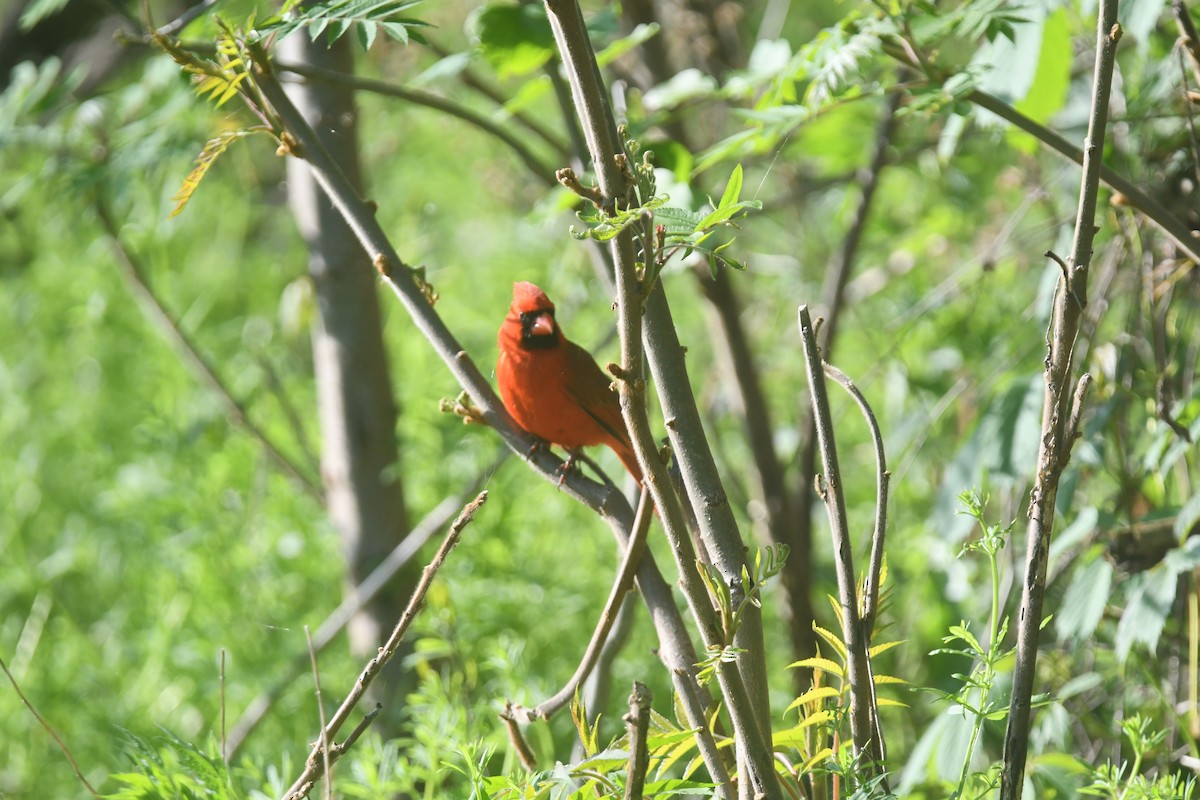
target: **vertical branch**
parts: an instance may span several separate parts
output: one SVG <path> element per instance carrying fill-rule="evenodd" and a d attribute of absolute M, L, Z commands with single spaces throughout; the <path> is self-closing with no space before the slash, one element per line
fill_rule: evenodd
<path fill-rule="evenodd" d="M 812 630 L 813 604 L 810 589 L 804 583 L 811 572 L 813 535 L 813 480 L 816 473 L 816 430 L 810 407 L 800 411 L 800 441 L 798 463 L 798 495 L 792 504 L 795 510 L 795 523 L 786 540 L 791 548 L 789 567 L 784 574 L 784 585 L 796 584 L 791 601 L 794 617 L 791 623 L 792 642 L 798 658 L 804 658 L 815 654 L 816 641 Z M 859 249 L 873 207 L 880 176 L 887 162 L 887 154 L 896 126 L 896 115 L 902 96 L 899 92 L 891 94 L 877 129 L 871 161 L 859 177 L 861 195 L 851 223 L 844 237 L 837 259 L 826 273 L 821 299 L 824 316 L 819 346 L 823 347 L 825 360 L 831 359 L 844 302 L 845 290 L 856 262 Z M 797 691 L 807 690 L 812 678 L 809 670 L 796 670 Z"/>
<path fill-rule="evenodd" d="M 1048 556 L 1057 489 L 1076 434 L 1077 414 L 1071 411 L 1073 353 L 1087 296 L 1087 282 L 1095 230 L 1095 217 L 1103 147 L 1114 61 L 1121 30 L 1117 22 L 1117 0 L 1102 0 L 1098 15 L 1096 53 L 1088 131 L 1083 150 L 1083 173 L 1071 255 L 1064 267 L 1055 298 L 1049 352 L 1045 362 L 1045 386 L 1042 423 L 1036 475 L 1030 501 L 1024 583 L 1017 632 L 1017 651 L 1005 744 L 1001 782 L 1001 800 L 1020 800 L 1028 747 L 1032 698 L 1045 588 Z M 1080 399 L 1087 382 L 1081 382 L 1076 394 Z"/>
<path fill-rule="evenodd" d="M 742 586 L 743 547 L 700 423 L 678 340 L 661 282 L 655 282 L 647 297 L 637 280 L 635 244 L 630 226 L 609 242 L 615 270 L 622 365 L 618 379 L 623 414 L 649 489 L 662 518 L 678 564 L 685 595 L 708 649 L 724 650 L 729 644 L 718 628 L 713 609 L 694 566 L 694 557 L 679 503 L 653 441 L 645 409 L 645 380 L 642 376 L 642 305 L 645 301 L 645 352 L 661 398 L 669 433 L 706 548 L 731 591 L 735 608 L 750 588 Z M 601 209 L 611 213 L 628 199 L 632 176 L 616 129 L 581 11 L 576 0 L 545 0 L 546 10 L 565 68 L 597 178 Z M 717 667 L 718 680 L 727 699 L 740 758 L 746 759 L 748 779 L 743 785 L 767 798 L 781 797 L 771 760 L 766 685 L 760 612 L 755 608 L 748 612 L 732 643 L 743 650 L 734 664 L 721 660 Z"/>
<path fill-rule="evenodd" d="M 871 690 L 867 651 L 862 622 L 858 607 L 852 549 L 847 523 L 842 481 L 824 378 L 824 369 L 807 306 L 803 305 L 798 309 L 800 333 L 803 346 L 818 445 L 822 457 L 823 473 L 819 491 L 825 501 L 834 545 L 843 640 L 847 651 L 846 678 L 850 688 L 850 719 L 855 755 L 864 755 L 877 765 L 881 760 L 879 746 L 871 724 Z"/>
<path fill-rule="evenodd" d="M 647 740 L 651 711 L 652 694 L 646 686 L 636 681 L 628 701 L 630 710 L 624 719 L 627 725 L 629 738 L 628 749 L 629 753 L 625 800 L 643 800 L 646 773 L 649 765 L 648 744 Z"/>

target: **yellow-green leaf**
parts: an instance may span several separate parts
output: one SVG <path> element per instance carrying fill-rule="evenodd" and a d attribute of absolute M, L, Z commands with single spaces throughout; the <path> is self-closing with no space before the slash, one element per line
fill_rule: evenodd
<path fill-rule="evenodd" d="M 809 668 L 819 670 L 836 676 L 841 679 L 844 675 L 843 670 L 841 666 L 835 662 L 821 657 L 813 657 L 789 664 L 789 668 Z"/>

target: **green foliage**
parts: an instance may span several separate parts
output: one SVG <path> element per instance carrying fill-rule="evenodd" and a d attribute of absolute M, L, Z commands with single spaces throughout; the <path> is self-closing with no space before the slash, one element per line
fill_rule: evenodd
<path fill-rule="evenodd" d="M 572 237 L 605 242 L 617 236 L 621 231 L 633 228 L 641 246 L 638 267 L 647 283 L 652 283 L 674 257 L 686 258 L 696 251 L 707 256 L 710 269 L 714 274 L 719 264 L 743 271 L 745 266 L 724 252 L 734 243 L 733 236 L 714 246 L 710 241 L 723 228 L 738 228 L 750 211 L 761 209 L 761 201 L 740 199 L 743 177 L 741 166 L 735 166 L 720 201 L 709 200 L 708 212 L 695 212 L 667 205 L 670 197 L 657 193 L 652 151 L 645 151 L 634 173 L 637 179 L 635 192 L 641 205 L 604 210 L 592 205 L 577 212 L 578 218 L 589 226 L 583 229 L 571 228 Z M 630 156 L 639 152 L 636 142 L 626 141 Z"/>
<path fill-rule="evenodd" d="M 526 75 L 542 67 L 555 56 L 554 39 L 544 10 L 540 5 L 525 3 L 517 5 L 493 3 L 485 7 L 476 19 L 476 31 L 484 57 L 501 78 Z"/>
<path fill-rule="evenodd" d="M 952 677 L 961 683 L 956 692 L 926 689 L 954 706 L 961 715 L 970 722 L 971 728 L 954 797 L 983 796 L 999 785 L 999 770 L 991 765 L 984 771 L 971 769 L 974 752 L 986 722 L 1004 720 L 1008 715 L 1008 700 L 996 694 L 999 675 L 1007 670 L 1006 662 L 1011 661 L 1015 649 L 1002 646 L 1008 630 L 1008 617 L 1001 618 L 999 558 L 1015 522 L 1005 527 L 988 524 L 985 515 L 987 501 L 974 490 L 960 495 L 964 513 L 976 521 L 981 529 L 979 538 L 965 543 L 959 556 L 971 552 L 981 553 L 987 560 L 991 577 L 991 612 L 984 646 L 965 623 L 950 626 L 948 635 L 943 638 L 944 647 L 933 650 L 929 655 L 954 655 L 966 658 L 971 665 L 970 673 L 955 673 Z M 1045 698 L 1033 698 L 1034 707 L 1044 702 Z"/>
<path fill-rule="evenodd" d="M 330 45 L 351 30 L 355 30 L 358 42 L 364 50 L 369 49 L 380 31 L 393 40 L 407 45 L 410 40 L 424 43 L 424 38 L 419 29 L 428 26 L 427 22 L 401 14 L 419 4 L 421 0 L 336 0 L 302 5 L 298 0 L 289 0 L 278 16 L 273 16 L 256 25 L 249 25 L 258 36 L 284 37 L 295 31 L 305 30 L 314 42 L 324 33 L 326 43 Z"/>
<path fill-rule="evenodd" d="M 1152 721 L 1137 714 L 1121 722 L 1121 729 L 1133 753 L 1133 763 L 1123 762 L 1117 765 L 1110 761 L 1094 770 L 1092 783 L 1080 788 L 1080 794 L 1118 800 L 1191 800 L 1196 791 L 1195 777 L 1184 778 L 1174 774 L 1161 775 L 1153 780 L 1142 773 L 1143 761 L 1150 752 L 1162 744 L 1168 733 L 1164 730 L 1151 731 Z"/>
<path fill-rule="evenodd" d="M 510 125 L 549 165 L 566 159 L 513 116 L 528 115 L 566 142 L 546 65 L 553 56 L 539 5 L 488 5 L 477 16 L 478 49 L 455 40 L 469 15 L 463 3 L 429 4 L 412 20 L 409 3 L 335 2 L 293 9 L 258 24 L 243 7 L 208 25 L 217 47 L 208 53 L 162 43 L 195 77 L 189 84 L 166 59 L 142 53 L 90 97 L 84 75 L 51 61 L 17 66 L 0 98 L 0 547 L 0 647 L 28 696 L 63 735 L 91 781 L 115 796 L 278 797 L 294 778 L 317 724 L 310 686 L 291 686 L 227 771 L 214 746 L 222 710 L 218 653 L 228 652 L 224 707 L 231 720 L 304 648 L 299 631 L 336 606 L 342 581 L 338 549 L 319 504 L 275 470 L 143 314 L 92 211 L 98 198 L 114 210 L 121 236 L 182 328 L 228 379 L 248 413 L 299 459 L 317 438 L 306 314 L 314 313 L 302 246 L 280 203 L 281 159 L 255 133 L 277 130 L 252 89 L 244 38 L 268 43 L 301 29 L 330 41 L 352 32 L 371 52 L 360 63 L 367 75 L 416 84 Z M 689 254 L 743 270 L 731 276 L 790 494 L 798 495 L 796 393 L 804 378 L 791 339 L 797 302 L 815 302 L 852 226 L 886 94 L 904 98 L 848 286 L 833 358 L 875 395 L 893 470 L 889 539 L 890 640 L 871 649 L 896 793 L 917 798 L 986 797 L 995 783 L 1010 652 L 1005 632 L 1021 576 L 1004 556 L 1008 529 L 986 521 L 979 496 L 956 518 L 961 488 L 980 485 L 1004 519 L 1022 519 L 1037 442 L 1047 304 L 1058 270 L 1037 255 L 1070 236 L 1077 171 L 969 104 L 976 89 L 998 96 L 1034 120 L 1079 139 L 1093 31 L 1077 7 L 958 2 L 795 6 L 775 37 L 745 42 L 726 70 L 686 66 L 639 86 L 646 51 L 696 43 L 717 60 L 715 40 L 665 25 L 628 26 L 609 10 L 588 15 L 601 63 L 619 69 L 636 195 L 612 217 L 585 208 L 580 236 L 599 241 L 633 227 L 645 278 L 664 280 L 732 508 L 746 532 L 763 524 L 762 501 L 712 309 L 681 266 Z M 1196 381 L 1196 272 L 1120 201 L 1104 207 L 1080 366 L 1096 377 L 1082 435 L 1063 480 L 1049 562 L 1055 643 L 1043 639 L 1027 796 L 1191 797 L 1194 785 L 1176 773 L 1178 752 L 1197 757 L 1179 679 L 1198 626 L 1174 601 L 1194 594 L 1197 450 L 1200 396 Z M 512 459 L 489 479 L 489 516 L 454 555 L 413 632 L 415 683 L 392 730 L 366 734 L 335 772 L 338 797 L 621 796 L 626 760 L 619 699 L 526 730 L 540 768 L 521 768 L 493 716 L 500 698 L 541 699 L 573 671 L 616 557 L 602 526 Z M 610 297 L 567 232 L 563 198 L 511 166 L 501 146 L 428 109 L 360 94 L 369 190 L 405 258 L 426 265 L 444 315 L 486 375 L 512 280 L 537 279 L 555 298 L 573 339 L 592 346 L 611 330 Z M 776 574 L 785 553 L 761 549 L 741 581 L 754 589 L 736 603 L 721 575 L 703 574 L 727 632 L 751 603 L 762 604 L 772 665 L 773 741 L 785 781 L 840 775 L 847 797 L 882 793 L 859 774 L 844 732 L 843 646 L 828 608 L 817 615 L 822 654 L 795 662 L 818 679 L 803 691 L 781 689 L 791 655 Z M 1120 131 L 1105 156 L 1196 228 L 1193 147 L 1179 92 L 1174 23 L 1147 2 L 1124 10 Z M 414 518 L 460 487 L 494 457 L 495 436 L 439 415 L 436 401 L 459 390 L 385 295 L 381 299 L 399 408 L 400 476 Z M 74 796 L 80 790 L 55 747 L 10 692 L 0 692 L 0 794 Z M 650 796 L 711 795 L 687 725 L 655 713 Z M 852 530 L 867 530 L 873 509 L 869 443 L 844 414 L 837 420 Z M 615 686 L 636 678 L 671 698 L 645 614 L 635 614 L 630 642 L 613 665 Z M 1109 547 L 1126 530 L 1155 521 L 1174 536 L 1158 560 L 1129 568 Z M 335 696 L 360 666 L 339 641 L 322 658 L 322 684 Z M 827 545 L 818 544 L 803 580 L 817 597 L 833 584 Z M 901 685 L 927 687 L 934 703 L 905 706 L 890 695 Z M 700 656 L 702 672 L 741 655 L 728 643 Z M 496 105 L 459 81 L 468 73 L 489 89 L 512 90 Z M 451 52 L 447 59 L 386 40 L 421 42 L 423 33 Z M 1124 735 L 1126 760 L 1084 765 L 1079 754 L 1116 752 Z M 753 32 L 760 21 L 753 9 L 728 32 Z M 30 4 L 28 20 L 54 11 L 54 0 Z"/>
<path fill-rule="evenodd" d="M 162 744 L 158 747 L 131 734 L 126 734 L 124 746 L 128 759 L 137 771 L 114 774 L 110 777 L 120 785 L 117 791 L 105 796 L 113 800 L 191 800 L 202 797 L 214 800 L 239 800 L 242 796 L 234 788 L 215 741 L 210 741 L 207 747 L 202 749 L 165 730 Z"/>

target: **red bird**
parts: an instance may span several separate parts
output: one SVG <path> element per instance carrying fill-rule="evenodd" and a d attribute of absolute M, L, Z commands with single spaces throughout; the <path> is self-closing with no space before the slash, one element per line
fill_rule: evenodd
<path fill-rule="evenodd" d="M 500 394 L 509 413 L 519 425 L 535 436 L 572 452 L 586 446 L 605 445 L 613 450 L 636 480 L 641 484 L 642 476 L 621 412 L 618 395 L 610 389 L 611 379 L 602 371 L 588 352 L 565 337 L 555 318 L 555 306 L 541 289 L 531 282 L 514 283 L 513 302 L 498 334 L 499 356 L 496 370 Z"/>

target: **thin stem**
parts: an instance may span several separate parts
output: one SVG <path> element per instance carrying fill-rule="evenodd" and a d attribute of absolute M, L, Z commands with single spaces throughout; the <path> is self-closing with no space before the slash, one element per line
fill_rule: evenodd
<path fill-rule="evenodd" d="M 1079 418 L 1069 405 L 1072 399 L 1070 387 L 1073 353 L 1087 296 L 1087 282 L 1095 230 L 1094 224 L 1101 173 L 1101 160 L 1115 57 L 1121 29 L 1117 22 L 1117 0 L 1102 0 L 1098 16 L 1095 64 L 1088 132 L 1083 151 L 1083 173 L 1071 255 L 1055 297 L 1049 352 L 1045 364 L 1045 389 L 1038 460 L 1030 505 L 1024 582 L 1018 625 L 1016 658 L 1001 778 L 1000 800 L 1021 800 L 1029 739 L 1031 706 L 1044 598 L 1048 555 L 1059 480 L 1069 458 L 1075 430 L 1067 427 Z M 1081 406 L 1085 384 L 1073 394 Z"/>
<path fill-rule="evenodd" d="M 330 761 L 328 733 L 324 706 L 320 684 L 320 676 L 316 651 L 313 644 L 313 640 L 309 626 L 305 625 L 304 629 L 308 654 L 310 659 L 317 703 L 320 728 L 320 746 L 324 772 L 323 779 L 325 800 L 332 800 L 332 765 Z"/>
<path fill-rule="evenodd" d="M 377 597 L 381 590 L 387 586 L 394 575 L 414 558 L 428 540 L 451 521 L 464 502 L 463 496 L 447 497 L 419 521 L 393 550 L 360 584 L 350 591 L 337 607 L 319 625 L 313 638 L 316 651 L 321 652 L 327 647 L 363 607 Z M 302 674 L 307 662 L 306 654 L 298 653 L 274 684 L 254 698 L 248 705 L 229 734 L 228 755 L 233 756 L 262 721 L 283 692 Z M 464 491 L 464 496 L 476 494 L 495 471 L 494 467 L 481 471 Z"/>
<path fill-rule="evenodd" d="M 279 70 L 312 79 L 395 98 L 442 112 L 468 123 L 503 142 L 516 154 L 530 171 L 548 186 L 554 185 L 553 170 L 540 160 L 521 139 L 506 128 L 470 108 L 429 92 L 310 65 L 288 62 L 275 62 Z"/>
<path fill-rule="evenodd" d="M 1149 194 L 1109 167 L 1099 164 L 1099 181 L 1125 196 L 1131 206 L 1143 213 L 1149 221 L 1165 233 L 1194 261 L 1200 262 L 1200 237 L 1182 221 Z M 1009 122 L 1065 157 L 1080 165 L 1089 160 L 1083 151 L 1052 130 L 1040 124 L 994 96 L 977 89 L 967 94 L 964 99 L 993 113 Z M 897 60 L 918 70 L 932 81 L 938 80 L 937 72 L 921 60 L 908 42 L 903 40 L 901 49 L 885 46 L 884 51 Z"/>
<path fill-rule="evenodd" d="M 527 722 L 537 719 L 548 719 L 568 704 L 575 695 L 578 687 L 588 678 L 600 657 L 624 600 L 631 589 L 645 549 L 647 535 L 653 515 L 653 506 L 649 499 L 649 492 L 643 487 L 635 521 L 633 533 L 628 543 L 613 586 L 591 640 L 574 675 L 558 693 L 531 709 L 513 705 L 511 713 Z"/>
<path fill-rule="evenodd" d="M 458 76 L 464 85 L 486 97 L 504 110 L 506 114 L 550 146 L 560 158 L 567 159 L 570 154 L 566 145 L 547 127 L 538 120 L 524 113 L 507 110 L 508 100 L 495 88 L 480 78 L 469 67 L 459 71 Z M 452 55 L 449 50 L 437 42 L 430 40 L 429 48 L 442 59 Z"/>
<path fill-rule="evenodd" d="M 525 769 L 531 772 L 537 771 L 537 760 L 526 740 L 516 717 L 516 709 L 510 701 L 498 715 L 504 723 L 509 737 L 509 741 Z"/>
<path fill-rule="evenodd" d="M 882 435 L 874 412 L 859 389 L 845 373 L 825 362 L 824 367 L 825 374 L 843 387 L 854 400 L 863 414 L 871 436 L 875 452 L 877 501 L 869 567 L 864 587 L 862 623 L 866 644 L 868 648 L 878 612 L 878 603 L 886 534 L 890 474 L 887 467 Z"/>
<path fill-rule="evenodd" d="M 1088 158 L 1084 151 L 1068 142 L 1064 137 L 1029 118 L 997 98 L 979 90 L 973 90 L 965 99 L 996 114 L 1050 147 L 1061 155 L 1080 165 L 1094 161 L 1099 171 L 1099 181 L 1124 195 L 1132 207 L 1140 211 L 1180 247 L 1193 260 L 1200 261 L 1200 238 L 1182 221 L 1149 194 L 1109 167 L 1100 163 L 1099 158 Z M 1089 140 L 1091 128 L 1089 124 Z"/>
<path fill-rule="evenodd" d="M 800 334 L 802 342 L 818 444 L 823 466 L 821 490 L 824 497 L 833 541 L 843 639 L 847 649 L 846 681 L 850 688 L 850 705 L 849 716 L 855 754 L 865 757 L 873 763 L 872 769 L 878 770 L 881 761 L 879 744 L 875 739 L 871 722 L 870 703 L 871 692 L 867 651 L 857 600 L 852 548 L 848 529 L 842 478 L 839 466 L 831 414 L 824 379 L 824 371 L 807 305 L 801 305 L 798 310 Z"/>
<path fill-rule="evenodd" d="M 322 491 L 306 469 L 284 454 L 278 445 L 251 418 L 243 403 L 236 399 L 213 365 L 202 353 L 190 336 L 182 330 L 150 284 L 143 266 L 126 247 L 121 237 L 119 228 L 106 203 L 101 197 L 95 202 L 94 210 L 108 239 L 117 262 L 144 312 L 172 342 L 193 370 L 222 401 L 233 420 L 258 442 L 270 459 L 301 486 L 310 497 L 319 503 L 325 503 Z"/>
<path fill-rule="evenodd" d="M 0 657 L 0 668 L 4 673 L 22 703 L 29 711 L 41 726 L 49 735 L 66 758 L 70 765 L 76 777 L 87 791 L 96 798 L 102 798 L 82 773 L 72 753 L 58 733 L 42 716 L 25 695 L 17 681 L 8 668 L 4 661 Z"/>

